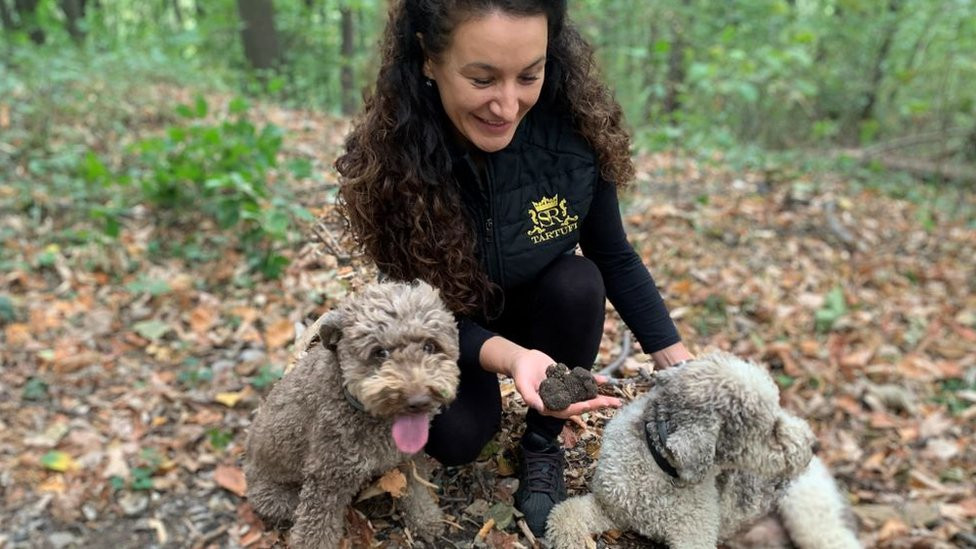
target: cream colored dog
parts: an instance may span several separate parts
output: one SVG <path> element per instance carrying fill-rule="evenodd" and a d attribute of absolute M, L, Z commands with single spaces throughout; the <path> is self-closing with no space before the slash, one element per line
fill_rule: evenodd
<path fill-rule="evenodd" d="M 802 547 L 841 548 L 860 547 L 856 536 L 841 523 L 842 502 L 824 465 L 811 457 L 815 438 L 807 423 L 779 407 L 779 389 L 764 369 L 725 353 L 713 353 L 682 366 L 656 373 L 652 389 L 619 411 L 605 428 L 600 458 L 589 495 L 570 498 L 554 508 L 548 521 L 547 538 L 556 549 L 575 549 L 595 545 L 590 535 L 612 529 L 631 530 L 667 544 L 671 549 L 698 548 L 714 549 L 720 540 L 726 540 L 778 503 L 791 538 Z"/>

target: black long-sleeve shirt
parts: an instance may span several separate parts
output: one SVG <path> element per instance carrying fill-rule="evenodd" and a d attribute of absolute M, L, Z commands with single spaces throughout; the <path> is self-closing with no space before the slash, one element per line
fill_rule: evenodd
<path fill-rule="evenodd" d="M 583 255 L 594 262 L 602 274 L 608 298 L 633 333 L 645 352 L 651 353 L 677 343 L 681 339 L 650 273 L 627 239 L 620 213 L 616 187 L 600 179 L 596 184 L 588 213 L 580 225 L 579 244 Z M 480 350 L 485 341 L 495 334 L 470 318 L 464 317 L 459 320 L 461 363 L 477 364 Z"/>

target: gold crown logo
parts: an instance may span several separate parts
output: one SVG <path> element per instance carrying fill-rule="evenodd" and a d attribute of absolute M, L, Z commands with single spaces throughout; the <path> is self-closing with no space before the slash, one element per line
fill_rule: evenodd
<path fill-rule="evenodd" d="M 541 212 L 553 208 L 557 207 L 559 201 L 558 194 L 551 198 L 547 198 L 543 197 L 539 202 L 532 201 L 533 207 L 536 212 Z"/>

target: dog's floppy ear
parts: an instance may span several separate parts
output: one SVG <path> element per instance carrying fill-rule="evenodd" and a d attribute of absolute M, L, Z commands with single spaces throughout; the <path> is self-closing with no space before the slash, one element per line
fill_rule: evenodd
<path fill-rule="evenodd" d="M 341 336 L 341 329 L 344 322 L 344 315 L 338 311 L 334 310 L 325 314 L 321 319 L 318 332 L 319 337 L 323 346 L 327 349 L 334 352 L 337 344 Z"/>
<path fill-rule="evenodd" d="M 783 414 L 774 422 L 773 433 L 771 442 L 774 447 L 773 452 L 782 452 L 782 463 L 778 464 L 784 469 L 787 476 L 794 477 L 806 468 L 813 456 L 813 446 L 816 442 L 816 438 L 808 424 L 801 419 L 788 414 Z"/>
<path fill-rule="evenodd" d="M 696 484 L 702 481 L 714 462 L 718 437 L 720 429 L 720 423 L 714 414 L 705 414 L 695 417 L 693 421 L 678 422 L 674 431 L 668 434 L 664 445 L 671 455 L 673 465 L 678 474 L 681 481 L 690 484 Z M 650 422 L 645 425 L 645 429 L 656 429 L 656 422 Z"/>

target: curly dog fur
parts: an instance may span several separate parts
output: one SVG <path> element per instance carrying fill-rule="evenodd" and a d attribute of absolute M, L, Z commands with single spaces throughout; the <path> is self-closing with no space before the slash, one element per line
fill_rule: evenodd
<path fill-rule="evenodd" d="M 821 480 L 826 471 L 818 460 L 811 461 L 815 438 L 807 423 L 780 408 L 778 388 L 763 368 L 725 353 L 713 353 L 683 366 L 655 373 L 652 389 L 619 411 L 605 427 L 601 454 L 591 486 L 592 494 L 570 498 L 553 509 L 548 522 L 547 539 L 558 549 L 594 546 L 590 535 L 612 529 L 632 530 L 650 538 L 667 543 L 672 549 L 714 548 L 720 540 L 727 540 L 750 522 L 766 514 L 779 500 L 791 503 L 780 510 L 797 512 L 812 495 L 796 492 L 790 497 L 790 482 L 798 477 Z M 803 547 L 859 547 L 856 537 L 842 528 L 836 506 L 827 505 L 823 522 L 815 526 L 817 534 L 830 529 L 832 516 L 837 515 L 838 542 L 809 544 Z M 660 466 L 651 453 L 652 446 L 664 464 Z M 675 476 L 669 475 L 663 467 L 671 468 Z"/>
<path fill-rule="evenodd" d="M 247 497 L 259 515 L 276 524 L 294 522 L 289 542 L 296 547 L 337 548 L 344 533 L 345 510 L 362 487 L 376 476 L 398 466 L 407 470 L 408 494 L 402 499 L 405 520 L 413 532 L 429 538 L 442 528 L 442 513 L 424 484 L 424 460 L 411 458 L 425 444 L 430 417 L 455 397 L 458 381 L 458 334 L 454 317 L 444 306 L 437 291 L 425 283 L 380 283 L 369 286 L 316 321 L 317 337 L 305 338 L 310 347 L 297 349 L 300 355 L 294 368 L 271 391 L 252 424 L 246 446 Z"/>

